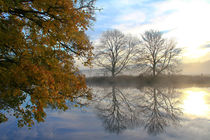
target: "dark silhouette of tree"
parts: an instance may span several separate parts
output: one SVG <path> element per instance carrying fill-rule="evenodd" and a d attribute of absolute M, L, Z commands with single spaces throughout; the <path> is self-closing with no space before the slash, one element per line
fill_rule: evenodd
<path fill-rule="evenodd" d="M 113 85 L 110 93 L 107 87 L 103 92 L 99 92 L 100 97 L 94 97 L 97 101 L 96 107 L 97 114 L 102 121 L 105 128 L 108 132 L 118 134 L 123 132 L 124 130 L 139 127 L 144 127 L 148 134 L 153 135 L 157 135 L 161 133 L 165 132 L 166 128 L 173 125 L 179 125 L 180 116 L 182 113 L 179 107 L 179 102 L 178 98 L 180 94 L 175 89 L 171 88 L 161 88 L 145 87 L 137 93 L 127 94 L 129 93 L 124 93 L 117 87 Z"/>
<path fill-rule="evenodd" d="M 164 132 L 166 128 L 167 127 L 171 125 L 175 125 L 179 123 L 180 118 L 177 116 L 180 116 L 182 114 L 181 110 L 178 106 L 178 104 L 179 102 L 177 97 L 178 93 L 173 89 L 169 88 L 165 89 L 157 88 L 146 88 L 142 91 L 144 91 L 144 100 L 141 112 L 143 113 L 144 122 L 145 124 L 144 128 L 147 130 L 148 134 L 156 135 Z"/>
<path fill-rule="evenodd" d="M 97 114 L 102 121 L 105 128 L 108 132 L 117 134 L 122 133 L 122 131 L 127 129 L 129 128 L 133 128 L 138 123 L 137 120 L 135 113 L 135 109 L 131 101 L 128 101 L 128 98 L 114 85 L 113 84 L 111 91 L 107 93 L 100 93 L 106 95 L 100 99 L 98 99 L 99 101 L 96 106 Z"/>
<path fill-rule="evenodd" d="M 104 32 L 100 40 L 100 44 L 97 48 L 95 60 L 97 66 L 99 66 L 105 69 L 110 72 L 113 79 L 121 72 L 127 68 L 127 67 L 130 63 L 134 53 L 134 48 L 138 43 L 137 39 L 136 39 L 133 37 L 124 35 L 123 33 L 117 30 L 109 30 L 105 32 Z"/>
<path fill-rule="evenodd" d="M 152 72 L 153 77 L 155 77 L 162 73 L 167 72 L 177 72 L 177 67 L 180 57 L 181 50 L 180 48 L 176 48 L 176 45 L 174 41 L 172 40 L 168 40 L 162 37 L 162 33 L 158 31 L 152 30 L 148 30 L 150 31 L 147 31 L 142 35 L 141 46 L 139 49 L 137 57 L 137 63 L 139 63 L 143 65 L 145 67 L 146 71 Z"/>

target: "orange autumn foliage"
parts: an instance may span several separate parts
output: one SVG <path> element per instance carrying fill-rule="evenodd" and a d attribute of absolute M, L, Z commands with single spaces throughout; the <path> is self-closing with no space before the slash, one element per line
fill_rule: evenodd
<path fill-rule="evenodd" d="M 83 58 L 83 65 L 90 65 L 92 57 L 92 50 L 93 48 L 85 32 L 90 26 L 93 20 L 94 12 L 95 9 L 94 4 L 95 0 L 0 0 L 0 83 L 0 110 L 12 110 L 14 116 L 19 119 L 19 126 L 27 125 L 30 126 L 34 123 L 33 119 L 37 120 L 38 122 L 43 121 L 46 115 L 43 108 L 48 107 L 56 108 L 64 110 L 68 108 L 66 104 L 67 100 L 80 104 L 76 99 L 80 97 L 87 97 L 87 99 L 91 99 L 91 95 L 88 91 L 85 81 L 84 76 L 80 74 L 78 69 L 75 65 L 75 58 Z M 0 112 L 0 123 L 8 120 L 4 113 Z M 31 102 L 24 107 L 20 106 L 27 100 Z"/>

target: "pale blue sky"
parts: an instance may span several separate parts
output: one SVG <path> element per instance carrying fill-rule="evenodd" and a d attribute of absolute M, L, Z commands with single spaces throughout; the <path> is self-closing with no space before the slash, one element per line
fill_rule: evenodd
<path fill-rule="evenodd" d="M 168 38 L 172 38 L 176 40 L 178 47 L 184 47 L 184 61 L 189 62 L 205 61 L 210 59 L 210 48 L 208 47 L 210 43 L 210 20 L 209 16 L 210 10 L 210 0 L 99 0 L 95 3 L 98 8 L 102 8 L 102 11 L 96 13 L 96 21 L 92 27 L 93 30 L 89 30 L 88 34 L 93 42 L 97 42 L 100 37 L 100 34 L 108 29 L 118 29 L 125 33 L 133 34 L 139 37 L 145 31 L 150 29 L 154 29 L 159 30 L 165 33 L 164 36 Z"/>

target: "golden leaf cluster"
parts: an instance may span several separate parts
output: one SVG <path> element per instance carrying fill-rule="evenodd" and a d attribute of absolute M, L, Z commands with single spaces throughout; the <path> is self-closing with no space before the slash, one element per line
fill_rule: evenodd
<path fill-rule="evenodd" d="M 44 109 L 46 107 L 58 108 L 64 110 L 68 108 L 66 104 L 67 99 L 75 103 L 75 98 L 86 97 L 91 100 L 91 96 L 86 85 L 84 76 L 80 74 L 78 68 L 74 65 L 76 57 L 83 57 L 85 61 L 84 64 L 90 65 L 92 57 L 92 50 L 93 48 L 85 32 L 90 26 L 93 19 L 94 11 L 94 0 L 19 0 L 0 0 L 0 83 L 0 110 L 12 110 L 12 114 L 19 119 L 19 126 L 27 125 L 30 126 L 34 123 L 33 118 L 39 122 L 44 121 L 45 114 Z M 0 123 L 5 121 L 7 118 L 4 113 L 0 113 Z M 23 102 L 27 102 L 27 100 L 31 101 L 24 107 L 22 107 Z"/>

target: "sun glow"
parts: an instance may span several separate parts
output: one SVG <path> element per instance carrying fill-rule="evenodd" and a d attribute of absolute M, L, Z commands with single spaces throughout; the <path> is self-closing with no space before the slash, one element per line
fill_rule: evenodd
<path fill-rule="evenodd" d="M 197 91 L 199 90 L 192 88 L 194 89 L 184 91 L 183 109 L 183 111 L 184 113 L 197 116 L 208 117 L 210 109 L 208 104 L 206 103 L 205 98 L 205 96 L 208 94 L 204 91 Z"/>

